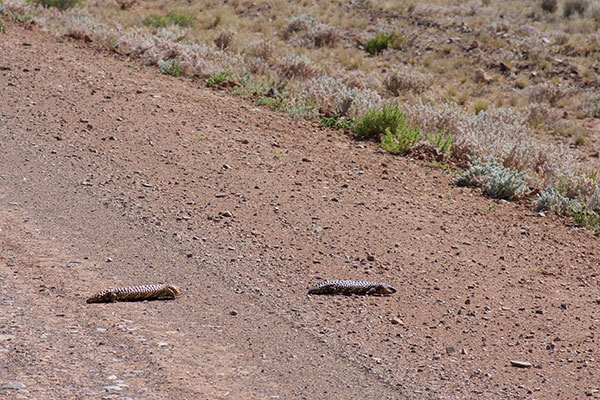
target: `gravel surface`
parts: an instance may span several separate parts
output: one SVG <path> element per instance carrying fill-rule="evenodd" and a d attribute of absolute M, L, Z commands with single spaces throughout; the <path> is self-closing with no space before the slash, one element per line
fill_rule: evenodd
<path fill-rule="evenodd" d="M 0 43 L 0 332 L 0 397 L 42 399 L 85 398 L 119 399 L 460 398 L 600 398 L 597 331 L 600 314 L 600 293 L 597 277 L 600 262 L 599 236 L 555 218 L 531 213 L 529 204 L 493 203 L 471 189 L 454 187 L 452 178 L 426 161 L 384 154 L 377 146 L 257 107 L 226 93 L 203 88 L 203 82 L 169 77 L 71 39 L 52 37 L 35 26 L 10 24 Z M 86 305 L 85 298 L 107 287 L 165 283 L 180 286 L 184 294 L 175 300 Z M 307 296 L 307 289 L 323 279 L 354 279 L 384 282 L 399 289 L 391 297 Z"/>

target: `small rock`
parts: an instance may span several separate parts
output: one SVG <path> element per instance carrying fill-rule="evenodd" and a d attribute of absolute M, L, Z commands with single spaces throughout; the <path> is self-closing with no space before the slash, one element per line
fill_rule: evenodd
<path fill-rule="evenodd" d="M 105 328 L 99 327 L 95 329 L 97 330 L 95 331 L 100 332 L 105 332 L 108 330 Z"/>
<path fill-rule="evenodd" d="M 113 261 L 111 257 L 107 257 L 106 260 L 106 262 L 112 262 Z"/>
<path fill-rule="evenodd" d="M 512 366 L 514 366 L 520 368 L 528 368 L 532 367 L 532 364 L 530 362 L 526 361 L 515 360 L 511 360 L 510 362 Z"/>
<path fill-rule="evenodd" d="M 110 391 L 121 391 L 122 389 L 122 387 L 115 385 L 112 385 L 104 387 L 105 390 Z"/>
<path fill-rule="evenodd" d="M 456 352 L 456 349 L 454 347 L 450 346 L 449 346 L 447 347 L 446 348 L 446 353 L 448 354 L 452 354 Z"/>
<path fill-rule="evenodd" d="M 235 316 L 239 313 L 235 310 L 231 310 L 229 314 L 232 316 Z"/>
<path fill-rule="evenodd" d="M 163 347 L 168 346 L 168 343 L 164 342 L 158 342 L 157 345 L 159 347 Z"/>
<path fill-rule="evenodd" d="M 15 335 L 5 334 L 0 334 L 0 342 L 7 341 L 11 341 L 9 340 L 15 339 L 16 336 Z"/>
<path fill-rule="evenodd" d="M 2 389 L 23 389 L 27 386 L 26 385 L 20 382 L 9 382 L 3 385 L 2 384 Z"/>
<path fill-rule="evenodd" d="M 487 84 L 491 82 L 492 80 L 492 78 L 481 69 L 480 69 L 475 72 L 474 81 L 480 83 L 485 83 Z"/>
<path fill-rule="evenodd" d="M 228 217 L 229 218 L 233 217 L 232 213 L 229 211 L 225 211 L 220 214 L 224 217 Z"/>
<path fill-rule="evenodd" d="M 116 380 L 117 378 L 117 376 L 115 375 L 111 375 L 106 378 L 108 380 Z"/>
<path fill-rule="evenodd" d="M 394 317 L 394 318 L 391 319 L 391 323 L 395 325 L 404 325 L 403 321 L 399 318 Z"/>
<path fill-rule="evenodd" d="M 226 197 L 226 194 L 224 193 L 218 193 L 214 196 L 217 198 L 222 198 Z"/>
<path fill-rule="evenodd" d="M 371 261 L 375 261 L 375 257 L 373 255 L 369 254 L 367 256 L 367 260 L 373 262 Z"/>

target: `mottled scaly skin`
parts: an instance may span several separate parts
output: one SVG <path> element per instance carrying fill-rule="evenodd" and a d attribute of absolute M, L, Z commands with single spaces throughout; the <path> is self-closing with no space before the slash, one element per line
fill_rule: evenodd
<path fill-rule="evenodd" d="M 115 288 L 111 288 L 98 293 L 87 299 L 87 303 L 113 302 L 118 301 L 135 301 L 155 299 L 173 299 L 181 294 L 181 290 L 177 287 L 172 285 L 158 284 L 151 285 L 145 285 Z"/>
<path fill-rule="evenodd" d="M 349 295 L 353 294 L 360 295 L 387 295 L 395 293 L 398 290 L 394 287 L 383 283 L 365 281 L 349 280 L 327 280 L 320 283 L 311 288 L 308 292 L 308 294 L 342 294 Z"/>

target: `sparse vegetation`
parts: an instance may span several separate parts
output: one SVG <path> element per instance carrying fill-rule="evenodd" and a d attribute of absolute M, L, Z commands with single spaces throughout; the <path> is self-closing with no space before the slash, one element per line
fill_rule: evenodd
<path fill-rule="evenodd" d="M 165 15 L 166 2 L 150 3 L 143 8 L 120 5 L 123 1 L 110 5 L 93 3 L 60 12 L 32 6 L 25 0 L 3 0 L 10 14 L 16 21 L 35 20 L 60 34 L 91 41 L 172 75 L 182 74 L 216 84 L 224 70 L 243 82 L 234 92 L 251 98 L 256 103 L 287 112 L 292 116 L 317 120 L 328 126 L 347 129 L 356 120 L 352 128 L 359 137 L 393 137 L 397 130 L 392 126 L 369 126 L 374 112 L 391 103 L 405 111 L 409 126 L 422 128 L 421 137 L 440 149 L 448 146 L 454 160 L 463 161 L 493 157 L 512 171 L 526 172 L 527 185 L 538 190 L 551 186 L 564 176 L 575 189 L 580 174 L 575 155 L 561 145 L 565 140 L 587 151 L 593 140 L 586 127 L 596 123 L 577 119 L 600 118 L 598 92 L 600 77 L 595 72 L 594 56 L 599 50 L 600 7 L 584 0 L 524 2 L 484 2 L 484 7 L 470 9 L 436 3 L 439 13 L 430 14 L 430 0 L 406 8 L 401 19 L 384 18 L 386 7 L 377 1 L 360 6 L 350 5 L 341 12 L 317 2 L 282 8 L 274 3 L 258 13 L 248 12 L 243 4 L 200 1 L 192 4 L 168 3 L 171 12 Z M 477 72 L 483 67 L 495 85 L 477 83 Z M 590 195 L 578 199 L 586 210 L 593 210 Z M 426 30 L 422 31 L 423 15 L 429 15 Z M 598 188 L 598 181 L 590 181 L 588 187 Z M 540 140 L 529 134 L 534 131 L 542 136 Z M 72 0 L 39 0 L 45 2 L 76 1 Z M 501 12 L 506 18 L 494 19 Z M 435 138 L 441 131 L 447 136 Z"/>

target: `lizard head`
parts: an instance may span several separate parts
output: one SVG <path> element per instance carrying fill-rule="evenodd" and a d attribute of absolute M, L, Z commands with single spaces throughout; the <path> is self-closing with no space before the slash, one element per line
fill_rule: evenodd
<path fill-rule="evenodd" d="M 378 289 L 378 294 L 382 294 L 386 295 L 395 293 L 397 290 L 396 288 L 390 285 L 385 284 L 381 284 Z"/>
<path fill-rule="evenodd" d="M 174 292 L 175 296 L 180 296 L 182 292 L 180 288 L 176 286 L 172 285 L 168 285 L 168 288 L 172 290 Z"/>

